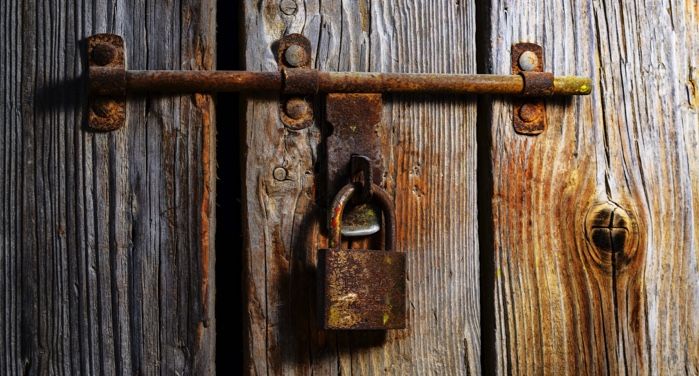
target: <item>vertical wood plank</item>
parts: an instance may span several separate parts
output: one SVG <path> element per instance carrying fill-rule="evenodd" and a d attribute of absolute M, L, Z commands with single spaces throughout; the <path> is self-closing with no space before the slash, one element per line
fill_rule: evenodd
<path fill-rule="evenodd" d="M 101 32 L 119 33 L 126 39 L 128 65 L 134 69 L 213 69 L 214 60 L 214 1 L 189 0 L 157 2 L 135 0 L 58 2 L 10 0 L 0 7 L 2 90 L 0 146 L 0 219 L 0 316 L 0 373 L 4 375 L 67 374 L 213 374 L 215 327 L 213 316 L 213 262 L 214 134 L 213 103 L 207 95 L 130 100 L 126 128 L 112 133 L 93 133 L 85 129 L 84 37 Z"/>
<path fill-rule="evenodd" d="M 315 301 L 315 250 L 325 244 L 323 236 L 319 166 L 324 158 L 319 149 L 321 120 L 316 119 L 316 126 L 297 132 L 286 130 L 278 118 L 276 96 L 259 95 L 248 99 L 246 109 L 244 203 L 245 224 L 246 372 L 250 374 L 480 374 L 480 342 L 475 164 L 475 98 L 387 96 L 385 100 L 383 141 L 388 174 L 385 184 L 396 199 L 399 249 L 408 253 L 408 329 L 383 333 L 355 333 L 323 331 L 318 328 Z M 277 70 L 272 44 L 287 33 L 303 33 L 312 43 L 314 67 L 323 70 L 462 73 L 475 73 L 475 6 L 470 2 L 453 3 L 412 1 L 385 2 L 355 1 L 268 1 L 245 1 L 245 53 L 247 70 Z M 285 179 L 275 179 L 272 171 L 280 167 L 288 171 Z"/>
<path fill-rule="evenodd" d="M 547 102 L 548 129 L 538 137 L 517 136 L 512 129 L 511 106 L 507 100 L 493 99 L 491 122 L 495 288 L 497 370 L 499 374 L 576 374 L 585 373 L 696 374 L 699 370 L 699 257 L 697 217 L 699 213 L 699 117 L 697 113 L 697 69 L 699 62 L 699 8 L 695 1 L 620 1 L 555 0 L 547 1 L 492 1 L 486 13 L 491 23 L 486 65 L 490 73 L 509 74 L 510 45 L 524 40 L 544 45 L 545 69 L 558 75 L 577 74 L 594 77 L 592 97 Z"/>

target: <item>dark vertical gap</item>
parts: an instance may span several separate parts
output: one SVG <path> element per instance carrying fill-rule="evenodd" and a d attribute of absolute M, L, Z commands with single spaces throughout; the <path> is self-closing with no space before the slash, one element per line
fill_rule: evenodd
<path fill-rule="evenodd" d="M 495 297 L 494 284 L 495 280 L 494 243 L 494 229 L 492 207 L 493 185 L 493 172 L 491 154 L 492 141 L 491 137 L 492 103 L 492 96 L 479 95 L 478 99 L 477 114 L 477 192 L 480 280 L 480 305 L 481 341 L 481 374 L 486 375 L 494 375 L 497 369 L 495 335 L 496 331 L 495 310 Z M 477 73 L 484 74 L 492 73 L 491 45 L 490 41 L 492 30 L 490 22 L 491 5 L 489 1 L 475 1 L 476 13 L 476 49 Z"/>
<path fill-rule="evenodd" d="M 218 375 L 230 375 L 243 374 L 242 335 L 242 256 L 243 242 L 241 225 L 242 221 L 241 191 L 242 187 L 240 134 L 241 136 L 240 96 L 236 93 L 218 93 L 216 102 L 217 144 L 217 155 L 216 240 L 216 345 L 216 370 Z M 240 3 L 232 1 L 217 1 L 217 70 L 242 70 L 241 38 L 240 29 L 242 17 L 242 7 Z"/>

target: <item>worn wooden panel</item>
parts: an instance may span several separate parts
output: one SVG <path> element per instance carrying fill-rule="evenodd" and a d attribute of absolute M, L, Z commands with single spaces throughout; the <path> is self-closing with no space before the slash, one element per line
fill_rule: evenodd
<path fill-rule="evenodd" d="M 540 137 L 515 135 L 511 125 L 511 105 L 504 99 L 493 99 L 490 131 L 493 181 L 492 216 L 494 229 L 496 341 L 497 371 L 501 374 L 628 374 L 699 374 L 699 228 L 696 221 L 699 214 L 699 126 L 697 89 L 699 62 L 699 8 L 697 1 L 532 1 L 492 1 L 483 18 L 491 20 L 486 53 L 488 71 L 503 74 L 510 72 L 510 44 L 520 41 L 539 42 L 544 48 L 546 69 L 560 74 L 577 74 L 593 76 L 594 85 L 591 97 L 547 102 L 548 128 Z"/>
<path fill-rule="evenodd" d="M 315 275 L 316 249 L 325 245 L 320 222 L 322 215 L 319 166 L 322 162 L 320 124 L 299 132 L 286 131 L 278 118 L 275 95 L 249 97 L 246 109 L 244 196 L 245 226 L 246 372 L 250 374 L 480 374 L 480 345 L 475 163 L 475 98 L 409 96 L 385 98 L 384 129 L 381 134 L 387 172 L 386 185 L 396 199 L 399 249 L 408 252 L 408 329 L 387 332 L 359 333 L 321 331 L 317 323 L 315 300 Z M 314 67 L 326 70 L 406 72 L 475 72 L 475 15 L 473 3 L 399 1 L 387 3 L 364 1 L 246 1 L 244 20 L 246 68 L 250 70 L 277 70 L 272 44 L 285 34 L 299 32 L 312 41 Z M 280 167 L 287 171 L 286 176 L 272 172 Z"/>
<path fill-rule="evenodd" d="M 214 2 L 206 0 L 150 1 L 65 1 L 61 2 L 8 0 L 0 6 L 2 93 L 0 145 L 0 216 L 1 220 L 0 241 L 0 374 L 211 374 L 214 360 L 213 279 L 213 106 L 208 96 L 186 96 L 179 98 L 136 98 L 129 103 L 127 128 L 103 135 L 85 130 L 84 37 L 98 32 L 113 32 L 125 36 L 129 66 L 136 69 L 211 69 L 214 61 Z"/>

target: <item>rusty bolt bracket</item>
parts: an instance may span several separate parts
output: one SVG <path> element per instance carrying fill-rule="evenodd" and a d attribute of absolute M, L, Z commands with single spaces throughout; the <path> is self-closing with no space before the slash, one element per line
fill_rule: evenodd
<path fill-rule="evenodd" d="M 277 49 L 277 63 L 283 79 L 285 89 L 280 96 L 279 117 L 287 129 L 297 131 L 307 128 L 312 125 L 314 116 L 313 107 L 314 98 L 306 93 L 314 92 L 307 87 L 312 81 L 306 78 L 307 72 L 314 72 L 311 68 L 311 48 L 310 41 L 301 34 L 291 34 L 283 37 L 279 42 Z M 293 91 L 294 83 L 303 87 Z M 292 73 L 297 73 L 293 79 L 288 76 Z"/>
<path fill-rule="evenodd" d="M 545 127 L 545 114 L 543 102 L 539 97 L 552 96 L 587 95 L 591 90 L 591 79 L 578 76 L 553 76 L 542 71 L 542 50 L 540 46 L 530 43 L 515 44 L 512 49 L 512 75 L 358 72 L 327 72 L 312 68 L 311 42 L 301 34 L 293 34 L 283 37 L 277 44 L 276 57 L 278 65 L 277 71 L 141 70 L 126 70 L 124 41 L 120 36 L 112 34 L 100 34 L 87 38 L 89 104 L 88 123 L 92 129 L 105 131 L 118 129 L 124 125 L 125 113 L 125 96 L 134 93 L 166 93 L 175 94 L 229 92 L 279 92 L 279 117 L 287 129 L 295 131 L 309 127 L 313 122 L 316 94 L 346 93 L 351 94 L 418 93 L 515 95 L 521 98 L 514 112 L 515 129 L 522 134 L 539 134 Z M 295 1 L 287 2 L 281 8 L 292 14 Z M 519 107 L 526 103 L 535 105 L 521 112 Z"/>
<path fill-rule="evenodd" d="M 362 174 L 363 186 L 369 188 L 365 183 L 382 185 L 384 170 L 384 161 L 379 134 L 383 112 L 382 94 L 352 93 L 332 93 L 327 95 L 325 102 L 325 117 L 327 122 L 325 127 L 326 171 L 326 197 L 329 203 L 335 193 L 354 177 L 353 167 L 363 170 Z M 346 236 L 369 236 L 380 230 L 380 210 L 372 205 L 357 205 L 356 200 L 348 207 L 343 218 L 342 234 Z"/>
<path fill-rule="evenodd" d="M 87 38 L 88 73 L 90 79 L 94 85 L 90 85 L 90 99 L 88 103 L 88 123 L 91 129 L 99 131 L 111 131 L 121 128 L 125 123 L 125 114 L 126 76 L 124 42 L 121 37 L 113 34 L 98 34 Z M 113 94 L 107 96 L 101 96 L 100 88 Z"/>
<path fill-rule="evenodd" d="M 553 73 L 543 72 L 543 47 L 533 43 L 518 43 L 512 46 L 511 59 L 512 74 L 519 74 L 525 80 L 521 98 L 515 100 L 513 110 L 513 122 L 514 128 L 517 133 L 528 135 L 538 135 L 546 129 L 546 119 L 545 102 L 540 98 L 553 95 L 554 83 Z"/>

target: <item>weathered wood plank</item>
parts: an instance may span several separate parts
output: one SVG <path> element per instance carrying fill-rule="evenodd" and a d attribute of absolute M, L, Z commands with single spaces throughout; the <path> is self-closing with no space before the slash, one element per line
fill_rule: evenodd
<path fill-rule="evenodd" d="M 544 45 L 546 69 L 559 74 L 582 74 L 594 77 L 593 95 L 588 98 L 548 102 L 548 130 L 538 138 L 515 135 L 511 125 L 511 106 L 507 100 L 492 100 L 491 132 L 493 192 L 492 207 L 494 234 L 497 371 L 501 374 L 626 374 L 699 374 L 699 231 L 696 223 L 699 212 L 699 122 L 697 102 L 697 72 L 699 65 L 699 7 L 695 1 L 492 1 L 487 15 L 491 23 L 487 66 L 491 73 L 509 74 L 510 44 L 527 40 Z"/>
<path fill-rule="evenodd" d="M 315 301 L 315 249 L 325 244 L 319 222 L 323 214 L 315 184 L 323 178 L 318 174 L 320 123 L 299 133 L 286 130 L 277 117 L 277 97 L 257 96 L 247 100 L 244 166 L 245 257 L 246 331 L 246 372 L 250 374 L 480 374 L 480 346 L 477 229 L 476 225 L 475 136 L 475 98 L 437 97 L 387 97 L 385 101 L 383 142 L 388 174 L 385 183 L 396 199 L 399 249 L 408 252 L 409 329 L 382 333 L 338 333 L 321 331 L 317 323 Z M 404 1 L 387 3 L 364 1 L 283 1 L 283 13 L 279 1 L 245 1 L 246 70 L 277 70 L 271 44 L 288 33 L 302 33 L 312 41 L 314 67 L 325 70 L 408 72 L 475 72 L 475 46 L 474 6 L 470 3 Z M 278 181 L 272 173 L 278 166 L 287 170 L 287 177 Z"/>
<path fill-rule="evenodd" d="M 129 66 L 136 69 L 211 69 L 214 65 L 214 1 L 186 0 L 166 2 L 128 1 L 42 2 L 11 0 L 0 6 L 2 93 L 0 145 L 0 219 L 0 316 L 0 373 L 4 375 L 35 374 L 207 374 L 213 372 L 215 328 L 213 312 L 213 222 L 214 155 L 213 104 L 208 96 L 189 96 L 178 98 L 133 99 L 129 105 L 127 128 L 111 133 L 94 133 L 84 130 L 85 89 L 83 39 L 99 32 L 115 32 L 125 36 Z"/>

